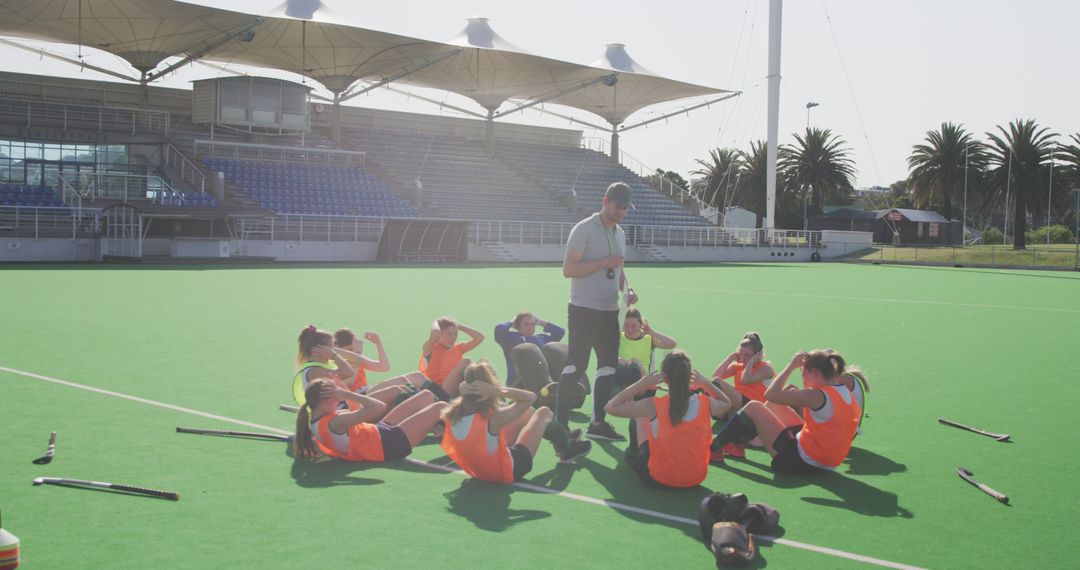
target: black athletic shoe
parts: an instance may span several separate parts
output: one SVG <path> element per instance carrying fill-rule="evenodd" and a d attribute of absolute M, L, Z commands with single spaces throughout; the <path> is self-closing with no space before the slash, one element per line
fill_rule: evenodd
<path fill-rule="evenodd" d="M 558 454 L 560 464 L 569 464 L 573 463 L 578 459 L 585 457 L 591 450 L 592 442 L 583 440 L 573 440 L 568 447 Z"/>
<path fill-rule="evenodd" d="M 610 424 L 606 422 L 594 422 L 589 425 L 586 433 L 586 437 L 593 440 L 612 441 L 624 441 L 627 439 L 617 432 Z"/>

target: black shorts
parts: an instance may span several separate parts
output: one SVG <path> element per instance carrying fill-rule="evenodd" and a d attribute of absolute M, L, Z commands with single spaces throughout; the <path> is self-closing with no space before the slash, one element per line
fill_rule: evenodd
<path fill-rule="evenodd" d="M 384 454 L 384 461 L 394 461 L 406 458 L 411 453 L 412 447 L 405 433 L 400 427 L 388 424 L 380 420 L 376 425 L 378 429 Z"/>
<path fill-rule="evenodd" d="M 778 454 L 772 458 L 771 465 L 772 469 L 775 473 L 796 474 L 812 474 L 824 471 L 820 468 L 809 464 L 801 457 L 798 451 L 797 435 L 802 429 L 801 425 L 787 428 L 778 435 L 772 446 Z"/>
<path fill-rule="evenodd" d="M 513 465 L 513 475 L 514 481 L 520 481 L 532 470 L 533 464 L 533 456 L 526 446 L 519 444 L 509 445 L 509 449 Z"/>
<path fill-rule="evenodd" d="M 632 454 L 628 455 L 627 459 L 635 474 L 646 484 L 652 486 L 660 487 L 664 486 L 651 477 L 648 466 L 650 457 L 649 442 L 647 441 L 642 443 L 638 446 L 636 454 Z"/>

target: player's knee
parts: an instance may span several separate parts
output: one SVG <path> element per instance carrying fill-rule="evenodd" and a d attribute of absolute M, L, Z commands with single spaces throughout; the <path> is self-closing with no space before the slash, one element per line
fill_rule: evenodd
<path fill-rule="evenodd" d="M 553 417 L 553 413 L 551 409 L 546 406 L 542 406 L 534 412 L 533 417 L 538 419 L 540 421 L 549 421 Z"/>

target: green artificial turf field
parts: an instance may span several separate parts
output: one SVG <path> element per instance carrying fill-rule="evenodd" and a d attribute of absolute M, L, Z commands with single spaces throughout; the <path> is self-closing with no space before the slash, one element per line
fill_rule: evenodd
<path fill-rule="evenodd" d="M 832 549 L 902 565 L 941 568 L 1061 567 L 1071 560 L 1068 525 L 1080 515 L 1071 464 L 1080 449 L 1070 432 L 1077 398 L 1080 274 L 833 264 L 631 266 L 627 271 L 641 297 L 639 306 L 653 327 L 674 337 L 707 375 L 749 330 L 758 330 L 778 371 L 796 350 L 831 346 L 867 372 L 872 386 L 863 433 L 839 472 L 819 477 L 773 476 L 762 450 L 712 469 L 702 488 L 680 491 L 645 488 L 620 461 L 624 444 L 599 443 L 577 466 L 557 466 L 550 447 L 543 444 L 526 482 L 542 489 L 477 483 L 440 468 L 447 460 L 432 438 L 414 450 L 413 461 L 387 465 L 294 462 L 283 443 L 177 434 L 174 427 L 289 431 L 294 417 L 276 408 L 289 401 L 297 333 L 310 322 L 327 329 L 345 326 L 381 333 L 395 374 L 413 370 L 432 319 L 447 314 L 490 335 L 471 357 L 488 357 L 502 374 L 503 356 L 489 333 L 522 308 L 564 325 L 568 284 L 556 266 L 414 267 L 381 266 L 232 268 L 228 267 L 8 266 L 0 270 L 0 401 L 2 405 L 0 500 L 4 527 L 20 537 L 26 568 L 348 567 L 381 568 L 709 568 L 714 564 L 688 520 L 709 490 L 740 491 L 780 509 L 783 544 L 763 544 L 755 567 L 840 568 L 866 564 L 799 546 Z M 73 477 L 178 491 L 180 502 L 30 483 L 39 476 Z M 1002 505 L 956 477 L 957 465 L 1011 497 L 1011 506 Z M 939 425 L 939 416 L 1013 435 L 1010 444 Z M 58 432 L 57 455 L 51 465 L 35 465 L 52 431 Z"/>

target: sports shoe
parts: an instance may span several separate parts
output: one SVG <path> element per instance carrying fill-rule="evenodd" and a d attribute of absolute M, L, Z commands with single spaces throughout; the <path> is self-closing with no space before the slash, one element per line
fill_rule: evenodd
<path fill-rule="evenodd" d="M 559 464 L 566 464 L 574 463 L 576 460 L 586 456 L 591 450 L 592 442 L 583 440 L 572 440 L 565 450 L 559 453 Z"/>
<path fill-rule="evenodd" d="M 727 443 L 722 449 L 722 455 L 729 456 L 739 459 L 745 459 L 745 446 L 734 443 Z"/>
<path fill-rule="evenodd" d="M 593 440 L 612 441 L 624 441 L 627 439 L 617 432 L 610 424 L 605 421 L 590 423 L 586 433 L 586 437 Z"/>
<path fill-rule="evenodd" d="M 711 465 L 718 466 L 722 465 L 724 462 L 724 455 L 722 451 L 710 450 L 710 459 L 709 461 Z"/>

